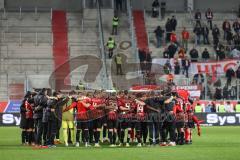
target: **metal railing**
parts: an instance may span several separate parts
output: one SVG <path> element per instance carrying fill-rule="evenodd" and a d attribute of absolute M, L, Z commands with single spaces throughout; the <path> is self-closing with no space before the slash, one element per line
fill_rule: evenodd
<path fill-rule="evenodd" d="M 135 30 L 133 19 L 132 11 L 132 7 L 131 5 L 132 1 L 130 0 L 128 1 L 127 2 L 127 9 L 128 17 L 128 21 L 130 28 L 131 39 L 132 45 L 132 51 L 135 56 L 136 60 L 136 62 L 139 61 L 138 53 L 136 52 L 138 52 L 136 39 Z"/>
<path fill-rule="evenodd" d="M 110 84 L 108 72 L 107 66 L 105 49 L 104 34 L 103 30 L 102 19 L 101 8 L 99 0 L 97 0 L 97 5 L 98 21 L 98 30 L 100 46 L 100 53 L 101 53 L 100 57 L 103 63 L 103 75 L 102 79 L 104 79 L 103 84 L 104 82 L 104 89 L 110 89 Z"/>

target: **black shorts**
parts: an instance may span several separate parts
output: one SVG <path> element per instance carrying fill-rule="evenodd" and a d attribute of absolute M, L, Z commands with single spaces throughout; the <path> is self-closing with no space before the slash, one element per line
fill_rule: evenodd
<path fill-rule="evenodd" d="M 34 127 L 34 122 L 33 118 L 29 118 L 31 119 L 27 119 L 27 129 L 33 129 Z"/>
<path fill-rule="evenodd" d="M 195 128 L 194 122 L 188 122 L 187 124 L 187 128 Z"/>
<path fill-rule="evenodd" d="M 103 118 L 102 116 L 102 124 L 107 124 L 108 123 L 108 119 L 106 114 Z"/>
<path fill-rule="evenodd" d="M 103 118 L 99 118 L 95 120 L 93 120 L 93 127 L 94 129 L 101 128 L 102 128 L 102 123 L 103 125 L 102 121 L 103 123 Z"/>
<path fill-rule="evenodd" d="M 135 123 L 135 129 L 138 130 L 142 130 L 142 122 L 139 121 Z"/>
<path fill-rule="evenodd" d="M 56 124 L 57 122 L 56 126 L 57 124 L 57 129 L 60 129 L 62 124 L 62 120 L 58 119 L 57 118 Z"/>
<path fill-rule="evenodd" d="M 179 121 L 177 122 L 176 123 L 176 128 L 184 128 L 185 123 L 183 122 L 185 121 Z"/>
<path fill-rule="evenodd" d="M 118 127 L 118 125 L 117 120 L 107 120 L 107 128 L 109 129 L 113 129 Z"/>
<path fill-rule="evenodd" d="M 123 121 L 119 121 L 119 125 L 121 129 L 133 128 L 134 127 L 134 123 L 132 121 L 126 120 L 121 120 Z"/>
<path fill-rule="evenodd" d="M 27 122 L 25 121 L 27 121 L 26 117 L 25 117 L 21 115 L 20 126 L 21 129 L 26 129 L 27 127 Z"/>
<path fill-rule="evenodd" d="M 77 128 L 78 130 L 83 129 L 81 130 L 88 129 L 88 122 L 86 122 L 78 120 L 77 123 Z"/>
<path fill-rule="evenodd" d="M 148 129 L 148 123 L 147 122 L 137 121 L 137 123 L 136 121 L 134 125 L 136 126 L 134 126 L 136 130 L 140 130 L 140 131 Z"/>

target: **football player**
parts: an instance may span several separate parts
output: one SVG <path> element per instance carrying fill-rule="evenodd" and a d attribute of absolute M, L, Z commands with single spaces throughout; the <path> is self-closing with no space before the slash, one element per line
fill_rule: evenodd
<path fill-rule="evenodd" d="M 119 146 L 122 146 L 124 142 L 125 132 L 126 128 L 127 130 L 127 140 L 126 147 L 128 147 L 130 146 L 129 142 L 130 143 L 131 134 L 132 120 L 131 122 L 132 115 L 134 108 L 133 98 L 132 100 L 130 96 L 128 96 L 128 91 L 123 91 L 125 92 L 121 92 L 119 97 L 118 98 L 118 107 L 120 120 L 119 121 L 119 136 L 120 142 Z"/>

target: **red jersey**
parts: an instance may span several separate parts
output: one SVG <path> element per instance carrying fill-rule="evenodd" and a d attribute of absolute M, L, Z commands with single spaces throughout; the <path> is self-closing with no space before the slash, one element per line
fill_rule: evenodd
<path fill-rule="evenodd" d="M 105 99 L 99 98 L 92 98 L 91 101 L 91 107 L 94 107 L 92 108 L 97 109 L 96 106 L 100 105 L 104 105 L 105 103 Z"/>
<path fill-rule="evenodd" d="M 102 108 L 98 108 L 99 105 L 105 106 L 106 104 L 106 100 L 102 98 L 92 98 L 91 100 L 91 104 L 90 108 L 92 111 L 91 110 L 92 114 L 92 118 L 95 119 L 97 119 L 104 116 L 105 112 Z"/>
<path fill-rule="evenodd" d="M 65 112 L 71 109 L 76 108 L 77 110 L 76 118 L 79 119 L 88 119 L 87 116 L 87 112 L 89 109 L 90 108 L 86 108 L 83 103 L 83 102 L 85 103 L 89 103 L 92 101 L 88 98 L 86 98 L 82 100 L 78 100 L 77 102 L 73 102 L 70 106 L 65 109 L 64 112 Z"/>
<path fill-rule="evenodd" d="M 141 115 L 145 113 L 145 105 L 144 105 L 137 103 L 136 104 L 136 112 L 137 114 L 141 114 Z"/>
<path fill-rule="evenodd" d="M 117 102 L 118 107 L 119 111 L 123 113 L 128 112 L 130 112 L 130 110 L 134 108 L 134 104 L 132 99 L 126 98 L 122 98 L 124 97 L 120 98 L 119 98 Z M 122 107 L 123 107 L 129 110 L 129 111 L 123 111 L 119 108 Z"/>
<path fill-rule="evenodd" d="M 177 90 L 178 95 L 182 98 L 183 98 L 185 102 L 188 102 L 188 99 L 190 95 L 188 91 L 183 89 L 179 89 L 181 90 Z"/>
<path fill-rule="evenodd" d="M 177 37 L 175 33 L 172 33 L 170 37 L 171 42 L 177 42 Z"/>
<path fill-rule="evenodd" d="M 143 121 L 145 117 L 145 115 L 146 105 L 140 103 L 144 103 L 140 100 L 139 101 L 141 102 L 135 102 L 135 105 L 136 117 L 138 121 Z"/>
<path fill-rule="evenodd" d="M 180 104 L 176 104 L 173 109 L 174 114 L 177 114 L 183 112 L 183 109 L 181 105 Z"/>
<path fill-rule="evenodd" d="M 193 106 L 191 104 L 187 103 L 186 106 L 186 112 L 193 112 Z"/>
<path fill-rule="evenodd" d="M 28 119 L 33 118 L 33 110 L 31 105 L 29 104 L 27 100 L 26 100 L 24 104 L 25 105 L 26 113 L 26 118 Z"/>
<path fill-rule="evenodd" d="M 117 114 L 118 108 L 117 101 L 115 100 L 110 100 L 112 99 L 108 100 L 107 104 L 108 106 L 112 106 L 113 108 L 109 110 L 108 115 L 108 119 L 111 120 L 116 120 L 117 118 Z"/>
<path fill-rule="evenodd" d="M 87 112 L 87 108 L 85 107 L 81 101 L 78 101 L 76 105 L 77 105 L 77 111 L 78 113 Z"/>

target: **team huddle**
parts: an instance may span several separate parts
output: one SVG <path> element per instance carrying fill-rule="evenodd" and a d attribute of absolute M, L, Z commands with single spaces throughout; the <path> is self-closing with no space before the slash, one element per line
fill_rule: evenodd
<path fill-rule="evenodd" d="M 165 146 L 172 146 L 192 143 L 192 129 L 197 126 L 198 135 L 200 136 L 200 122 L 194 114 L 191 100 L 188 91 L 184 90 L 166 91 L 148 91 L 150 92 L 138 91 L 134 92 L 128 91 L 109 92 L 105 91 L 84 91 L 76 92 L 72 91 L 67 95 L 60 92 L 54 92 L 51 97 L 47 95 L 47 90 L 43 89 L 38 93 L 27 92 L 20 107 L 21 113 L 21 120 L 20 127 L 22 130 L 22 144 L 32 145 L 37 148 L 49 148 L 56 147 L 56 144 L 60 144 L 60 131 L 62 131 L 62 136 L 66 147 L 71 144 L 78 147 L 82 144 L 86 147 L 101 147 L 100 144 L 105 143 L 110 145 L 110 147 L 123 146 L 128 147 L 136 143 L 137 147 L 158 145 Z"/>

